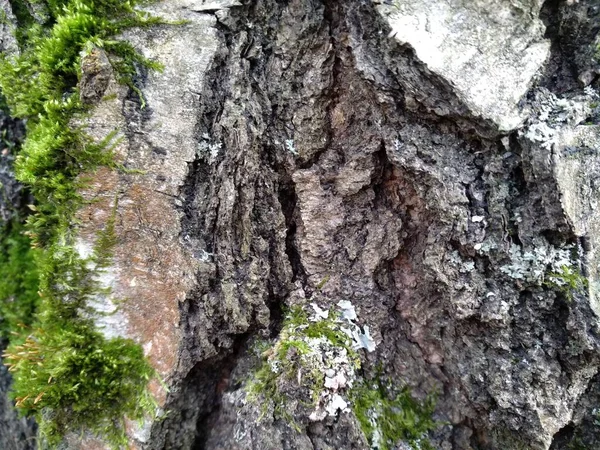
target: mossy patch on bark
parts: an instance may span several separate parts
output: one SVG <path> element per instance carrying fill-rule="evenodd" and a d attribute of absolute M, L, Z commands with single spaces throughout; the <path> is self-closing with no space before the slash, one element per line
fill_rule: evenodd
<path fill-rule="evenodd" d="M 361 362 L 359 353 L 360 343 L 350 329 L 357 326 L 353 307 L 340 314 L 333 310 L 324 311 L 314 304 L 315 314 L 311 315 L 301 307 L 292 308 L 287 314 L 277 341 L 265 350 L 263 345 L 260 352 L 266 359 L 246 387 L 250 401 L 262 402 L 262 414 L 272 413 L 274 418 L 284 420 L 299 432 L 309 422 L 320 421 L 338 414 L 353 412 L 370 446 L 375 449 L 384 450 L 392 448 L 402 440 L 416 450 L 432 450 L 427 434 L 441 425 L 432 418 L 435 407 L 435 395 L 430 395 L 422 402 L 413 398 L 408 388 L 396 389 L 395 383 L 384 383 L 382 378 L 367 380 L 360 375 Z M 348 302 L 340 302 L 337 306 L 349 308 Z"/>
<path fill-rule="evenodd" d="M 119 170 L 111 150 L 113 135 L 100 142 L 94 141 L 72 123 L 85 117 L 88 107 L 81 102 L 78 85 L 81 74 L 81 55 L 95 48 L 102 48 L 108 55 L 118 81 L 133 88 L 137 67 L 160 69 L 157 64 L 145 58 L 126 42 L 115 40 L 114 36 L 129 28 L 150 26 L 161 21 L 135 8 L 142 2 L 135 0 L 49 0 L 44 4 L 48 15 L 45 23 L 36 22 L 25 0 L 13 1 L 19 24 L 19 54 L 2 55 L 0 62 L 0 87 L 13 116 L 27 120 L 27 134 L 15 164 L 16 176 L 35 197 L 34 213 L 28 218 L 25 228 L 35 250 L 35 258 L 24 259 L 23 252 L 8 255 L 8 266 L 25 263 L 22 272 L 39 276 L 39 304 L 30 327 L 18 329 L 3 357 L 14 377 L 13 393 L 17 407 L 38 421 L 41 439 L 50 446 L 58 444 L 66 434 L 88 431 L 100 436 L 116 449 L 127 444 L 123 418 L 140 419 L 156 411 L 155 401 L 147 389 L 148 381 L 156 375 L 139 345 L 130 340 L 121 338 L 108 339 L 93 325 L 98 313 L 89 306 L 94 296 L 108 294 L 98 280 L 98 275 L 110 264 L 111 248 L 115 245 L 114 216 L 99 232 L 93 254 L 85 257 L 77 250 L 78 227 L 75 216 L 84 201 L 79 193 L 85 182 L 85 175 L 104 165 Z M 22 298 L 22 308 L 32 303 L 28 295 Z M 0 292 L 11 288 L 3 281 Z"/>
<path fill-rule="evenodd" d="M 18 335 L 21 330 L 30 325 L 39 300 L 39 279 L 34 260 L 34 251 L 31 247 L 30 239 L 24 234 L 24 228 L 17 218 L 5 224 L 0 230 L 0 337 L 8 340 L 13 336 Z"/>
<path fill-rule="evenodd" d="M 403 441 L 415 450 L 434 450 L 427 437 L 428 433 L 435 430 L 440 424 L 432 418 L 435 408 L 435 395 L 430 395 L 422 402 L 414 399 L 409 389 L 405 387 L 394 394 L 390 392 L 394 387 L 394 383 L 384 383 L 381 378 L 370 380 L 361 380 L 354 386 L 349 395 L 352 403 L 352 409 L 360 424 L 363 432 L 372 448 L 383 450 L 393 449 L 399 441 Z"/>

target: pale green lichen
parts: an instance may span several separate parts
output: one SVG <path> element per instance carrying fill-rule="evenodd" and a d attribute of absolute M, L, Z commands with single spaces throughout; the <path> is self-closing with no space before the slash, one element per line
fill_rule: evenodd
<path fill-rule="evenodd" d="M 576 248 L 572 246 L 566 246 L 559 248 L 543 243 L 538 244 L 526 250 L 515 245 L 511 246 L 509 253 L 511 261 L 500 268 L 501 272 L 518 281 L 532 286 L 545 287 L 560 292 L 569 302 L 576 293 L 585 295 L 588 288 L 588 280 L 582 273 L 578 264 L 579 257 Z"/>
<path fill-rule="evenodd" d="M 338 392 L 350 387 L 355 377 L 355 372 L 361 364 L 349 333 L 343 329 L 345 322 L 332 311 L 328 311 L 326 318 L 316 315 L 311 317 L 303 308 L 297 307 L 289 311 L 285 319 L 279 337 L 271 347 L 263 353 L 265 361 L 247 385 L 248 397 L 251 401 L 262 402 L 263 415 L 272 407 L 275 418 L 283 418 L 295 427 L 299 426 L 290 414 L 290 406 L 299 399 L 309 403 L 303 404 L 310 413 L 310 420 L 337 414 L 340 401 Z M 335 389 L 329 389 L 330 383 L 336 383 Z M 295 390 L 289 391 L 289 385 L 293 385 Z"/>
<path fill-rule="evenodd" d="M 563 267 L 572 267 L 575 263 L 573 257 L 574 248 L 570 246 L 559 248 L 549 245 L 544 242 L 538 242 L 528 248 L 523 248 L 516 245 L 511 245 L 509 252 L 509 262 L 501 267 L 500 271 L 507 275 L 511 278 L 535 285 L 542 285 L 545 279 L 546 273 L 559 273 Z"/>

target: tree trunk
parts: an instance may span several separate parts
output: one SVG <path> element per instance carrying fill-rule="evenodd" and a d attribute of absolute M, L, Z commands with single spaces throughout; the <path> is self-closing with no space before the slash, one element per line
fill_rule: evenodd
<path fill-rule="evenodd" d="M 107 336 L 126 336 L 141 344 L 169 391 L 154 383 L 151 388 L 166 416 L 128 428 L 132 447 L 148 449 L 312 449 L 425 448 L 425 440 L 435 449 L 564 449 L 576 443 L 593 449 L 600 445 L 595 415 L 600 396 L 599 263 L 600 227 L 598 182 L 600 139 L 596 50 L 600 2 L 544 0 L 420 0 L 374 1 L 352 0 L 166 0 L 147 7 L 155 14 L 180 23 L 159 25 L 123 35 L 147 57 L 163 63 L 164 71 L 141 71 L 136 81 L 146 104 L 111 76 L 84 127 L 97 140 L 116 129 L 122 138 L 115 149 L 124 166 L 141 172 L 97 171 L 83 194 L 97 200 L 79 212 L 82 253 L 88 251 L 116 205 L 117 244 L 111 269 L 101 280 L 113 294 L 99 297 L 93 308 L 113 313 L 96 321 Z M 361 364 L 345 371 L 356 385 L 381 384 L 392 400 L 404 387 L 418 405 L 435 396 L 434 425 L 421 434 L 379 435 L 365 428 L 349 386 L 330 387 L 335 374 L 324 372 L 316 386 L 300 347 L 282 354 L 294 370 L 292 376 L 284 370 L 272 382 L 273 389 L 249 395 L 262 366 L 272 364 L 291 333 L 290 312 L 301 306 L 310 320 L 321 311 L 350 311 L 349 301 L 358 316 L 347 323 L 357 334 L 351 340 Z M 68 448 L 92 448 L 92 438 L 68 437 Z M 322 368 L 342 373 L 324 352 Z M 331 406 L 338 394 L 345 405 Z"/>

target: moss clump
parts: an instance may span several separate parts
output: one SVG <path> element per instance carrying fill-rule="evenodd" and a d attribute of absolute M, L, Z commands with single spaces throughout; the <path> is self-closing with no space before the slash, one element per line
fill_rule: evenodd
<path fill-rule="evenodd" d="M 23 234 L 23 225 L 16 219 L 4 225 L 0 232 L 0 338 L 8 339 L 12 336 L 19 335 L 25 327 L 30 325 L 39 300 L 39 280 L 29 237 Z"/>
<path fill-rule="evenodd" d="M 106 439 L 108 443 L 117 448 L 128 444 L 123 429 L 123 415 L 138 419 L 155 409 L 155 403 L 146 389 L 147 382 L 154 376 L 152 369 L 144 363 L 144 356 L 141 348 L 127 339 L 106 339 L 87 324 L 71 324 L 68 329 L 37 329 L 21 343 L 13 344 L 5 356 L 10 363 L 9 369 L 16 374 L 15 388 L 16 404 L 25 414 L 35 414 L 40 424 L 40 432 L 48 445 L 53 446 L 59 443 L 66 432 L 90 430 Z"/>
<path fill-rule="evenodd" d="M 66 433 L 89 431 L 100 435 L 116 448 L 125 445 L 124 416 L 137 420 L 156 409 L 146 387 L 154 372 L 137 344 L 127 339 L 106 339 L 94 326 L 95 311 L 89 307 L 90 300 L 109 293 L 98 283 L 98 273 L 110 263 L 111 249 L 115 243 L 114 216 L 99 234 L 93 255 L 84 259 L 75 248 L 78 231 L 75 215 L 84 202 L 79 193 L 84 183 L 83 175 L 103 166 L 116 167 L 110 147 L 111 135 L 102 142 L 94 142 L 71 124 L 86 114 L 86 107 L 81 103 L 77 85 L 81 67 L 81 53 L 94 47 L 104 48 L 110 56 L 117 77 L 121 82 L 133 87 L 137 64 L 156 69 L 158 65 L 142 57 L 126 42 L 115 41 L 112 37 L 131 27 L 146 27 L 160 21 L 136 10 L 137 0 L 47 0 L 48 19 L 44 26 L 37 23 L 20 7 L 18 17 L 22 27 L 19 33 L 20 55 L 3 55 L 0 61 L 0 87 L 13 116 L 28 120 L 26 138 L 17 157 L 16 176 L 36 198 L 35 213 L 27 220 L 26 231 L 36 249 L 33 268 L 27 272 L 39 274 L 40 304 L 31 328 L 24 330 L 21 337 L 13 339 L 4 356 L 14 377 L 13 391 L 17 407 L 38 420 L 41 438 L 50 446 L 58 444 Z M 9 256 L 9 266 L 17 264 L 20 256 Z M 14 3 L 27 6 L 20 0 Z"/>
<path fill-rule="evenodd" d="M 561 292 L 568 301 L 572 301 L 575 294 L 585 294 L 588 288 L 588 279 L 578 270 L 572 266 L 562 265 L 559 271 L 549 273 L 546 279 L 545 284 L 546 286 Z"/>
<path fill-rule="evenodd" d="M 406 387 L 394 395 L 390 395 L 379 378 L 369 382 L 365 381 L 359 382 L 350 392 L 350 398 L 352 402 L 352 408 L 371 447 L 380 450 L 390 450 L 400 441 L 407 442 L 414 450 L 434 450 L 427 438 L 427 434 L 436 429 L 439 425 L 432 417 L 435 407 L 435 396 L 430 395 L 423 402 L 419 402 L 412 397 L 410 392 Z"/>
<path fill-rule="evenodd" d="M 356 364 L 359 365 L 359 358 L 357 353 L 352 347 L 352 339 L 341 328 L 342 321 L 337 311 L 329 310 L 327 319 L 310 320 L 307 312 L 302 307 L 296 307 L 290 310 L 284 323 L 284 329 L 292 330 L 296 333 L 303 337 L 316 339 L 321 338 L 325 338 L 335 347 L 341 348 L 345 349 Z"/>
<path fill-rule="evenodd" d="M 329 368 L 344 374 L 345 378 L 350 380 L 354 378 L 354 371 L 360 367 L 360 360 L 352 345 L 350 337 L 341 330 L 343 322 L 333 311 L 329 311 L 328 319 L 314 318 L 310 320 L 307 312 L 298 306 L 287 313 L 279 336 L 275 344 L 262 353 L 266 359 L 247 385 L 247 390 L 251 401 L 262 402 L 263 416 L 272 406 L 275 419 L 284 419 L 295 428 L 300 429 L 291 414 L 293 404 L 299 404 L 308 411 L 322 409 L 328 391 L 325 385 L 325 373 Z"/>

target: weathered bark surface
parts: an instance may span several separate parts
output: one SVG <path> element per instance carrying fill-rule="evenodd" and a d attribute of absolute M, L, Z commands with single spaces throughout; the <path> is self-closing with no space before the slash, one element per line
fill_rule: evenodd
<path fill-rule="evenodd" d="M 26 204 L 27 196 L 23 191 L 22 186 L 15 180 L 14 171 L 14 148 L 23 138 L 24 130 L 23 124 L 19 121 L 10 118 L 6 112 L 0 111 L 0 130 L 2 130 L 2 135 L 0 145 L 0 223 L 4 223 L 10 221 Z"/>
<path fill-rule="evenodd" d="M 368 2 L 358 0 L 216 1 L 168 0 L 151 8 L 168 19 L 187 19 L 183 26 L 166 25 L 125 36 L 146 55 L 165 64 L 165 72 L 140 74 L 139 82 L 147 107 L 112 80 L 104 88 L 111 99 L 100 101 L 87 125 L 90 133 L 100 139 L 117 127 L 123 135 L 117 151 L 127 167 L 144 171 L 140 174 L 97 173 L 86 194 L 100 200 L 81 212 L 81 252 L 87 252 L 117 200 L 117 246 L 114 266 L 102 280 L 112 288 L 113 298 L 98 298 L 96 308 L 118 312 L 98 324 L 109 334 L 136 338 L 171 390 L 168 394 L 154 388 L 167 418 L 130 431 L 134 447 L 152 449 L 369 449 L 355 417 L 348 412 L 310 423 L 292 400 L 289 407 L 301 431 L 263 411 L 246 398 L 245 383 L 261 362 L 249 349 L 256 337 L 277 338 L 283 308 L 315 301 L 325 308 L 347 299 L 355 305 L 362 325 L 368 325 L 377 345 L 374 352 L 362 354 L 365 378 L 378 369 L 400 386 L 409 386 L 416 398 L 438 392 L 436 418 L 445 423 L 430 437 L 435 449 L 563 449 L 576 438 L 595 449 L 600 441 L 594 418 L 600 400 L 598 298 L 600 227 L 598 182 L 600 141 L 595 44 L 600 24 L 599 1 L 481 0 Z M 549 281 L 549 274 L 565 264 L 589 278 L 588 291 L 568 293 Z M 290 387 L 301 402 L 304 392 Z M 126 300 L 118 310 L 114 298 Z"/>
<path fill-rule="evenodd" d="M 16 212 L 22 205 L 23 198 L 20 185 L 16 182 L 13 170 L 14 156 L 12 150 L 22 140 L 24 132 L 23 128 L 23 124 L 10 118 L 7 113 L 5 106 L 0 112 L 0 131 L 1 135 L 0 144 L 0 224 L 8 221 L 13 218 Z M 17 43 L 14 35 L 15 29 L 15 19 L 8 0 L 2 0 L 0 3 L 0 15 L 4 18 L 0 23 L 0 52 L 5 53 L 11 53 L 17 50 Z"/>

